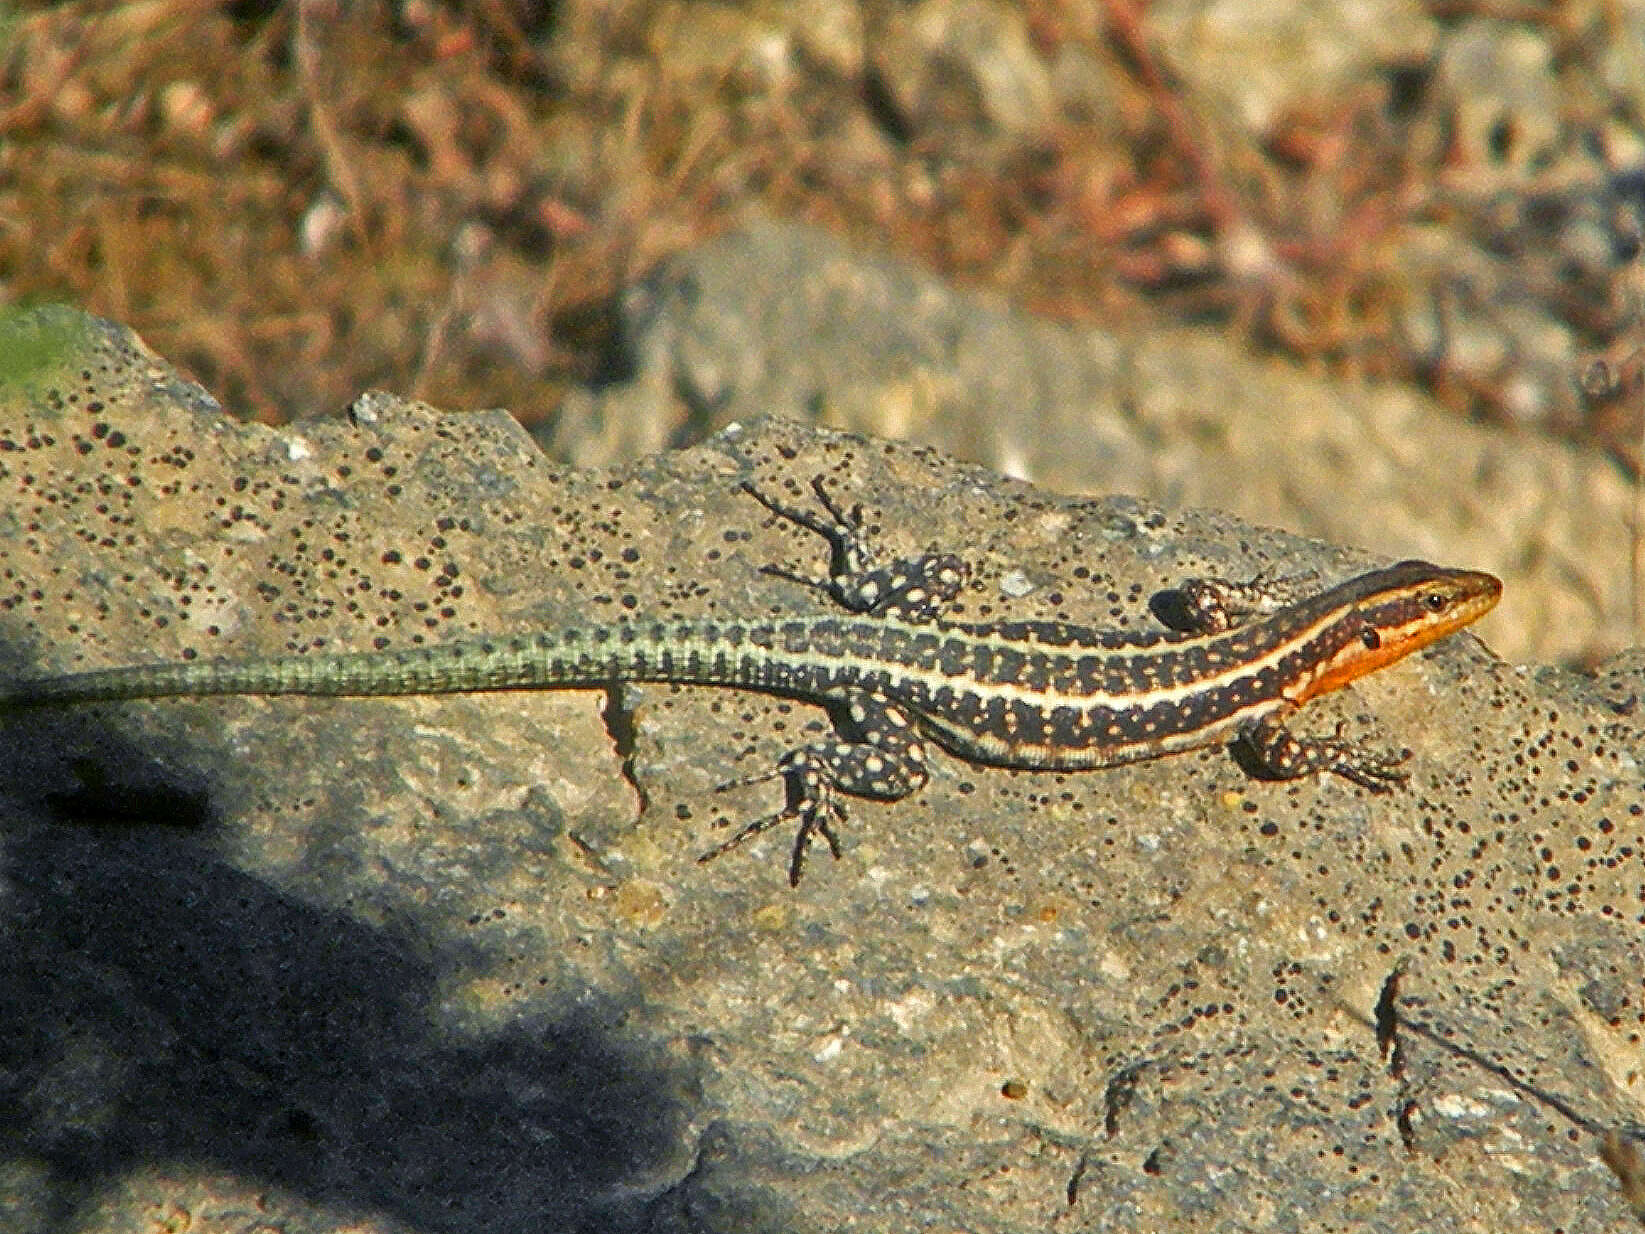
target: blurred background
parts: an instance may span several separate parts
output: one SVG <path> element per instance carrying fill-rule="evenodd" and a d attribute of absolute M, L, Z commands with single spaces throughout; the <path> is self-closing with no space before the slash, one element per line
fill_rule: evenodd
<path fill-rule="evenodd" d="M 1645 420 L 1645 0 L 1023 0 L 610 0 L 237 4 L 146 2 L 0 7 L 0 305 L 66 301 L 129 324 L 239 416 L 275 424 L 333 410 L 377 386 L 455 409 L 507 406 L 559 460 L 601 464 L 694 439 L 733 417 L 767 411 L 926 441 L 1053 487 L 1218 505 L 1313 536 L 1493 567 L 1526 590 L 1497 636 L 1510 652 L 1588 664 L 1641 639 L 1637 480 Z"/>

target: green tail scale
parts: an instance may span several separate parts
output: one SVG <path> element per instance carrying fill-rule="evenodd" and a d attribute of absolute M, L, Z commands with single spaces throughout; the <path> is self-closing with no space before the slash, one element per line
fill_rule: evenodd
<path fill-rule="evenodd" d="M 885 623 L 823 618 L 755 623 L 672 623 L 621 622 L 524 635 L 411 648 L 341 653 L 315 653 L 118 667 L 21 681 L 0 686 L 0 707 L 15 709 L 52 705 L 189 696 L 260 695 L 373 696 L 436 694 L 557 687 L 600 687 L 619 682 L 651 681 L 750 687 L 801 692 L 840 683 L 842 674 L 772 659 L 772 650 L 820 652 L 845 670 L 852 636 L 862 639 L 882 631 Z"/>

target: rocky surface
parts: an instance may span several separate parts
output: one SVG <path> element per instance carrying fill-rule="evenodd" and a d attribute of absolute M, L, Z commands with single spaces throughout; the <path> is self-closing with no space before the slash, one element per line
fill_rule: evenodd
<path fill-rule="evenodd" d="M 771 807 L 771 785 L 715 793 L 824 723 L 818 708 L 738 692 L 660 688 L 391 700 L 188 700 L 5 717 L 0 913 L 0 1214 L 8 1229 L 587 1230 L 1564 1230 L 1618 1228 L 1630 1211 L 1602 1152 L 1624 1161 L 1640 1123 L 1645 824 L 1637 657 L 1617 660 L 1599 680 L 1512 666 L 1463 635 L 1310 707 L 1301 726 L 1413 749 L 1409 789 L 1380 799 L 1340 782 L 1259 783 L 1219 750 L 1084 776 L 1006 773 L 943 758 L 929 788 L 897 806 L 855 805 L 839 863 L 818 857 L 795 892 L 784 881 L 786 835 L 700 867 L 718 825 Z M 822 474 L 895 552 L 959 546 L 976 570 L 955 610 L 1144 625 L 1149 595 L 1192 573 L 1351 572 L 1367 558 L 1213 514 L 1056 497 L 928 450 L 770 422 L 725 429 L 698 447 L 607 470 L 554 468 L 505 415 L 454 415 L 380 395 L 282 431 L 233 424 L 117 327 L 45 312 L 6 322 L 0 365 L 0 672 L 38 672 L 153 659 L 411 643 L 633 613 L 785 611 L 826 602 L 759 567 L 817 567 L 817 545 L 735 491 L 743 476 L 780 489 Z"/>
<path fill-rule="evenodd" d="M 692 440 L 733 421 L 776 413 L 839 428 L 919 441 L 1062 492 L 1133 493 L 1172 506 L 1211 506 L 1296 532 L 1397 557 L 1416 556 L 1491 569 L 1510 583 L 1502 609 L 1486 621 L 1487 638 L 1509 658 L 1596 662 L 1633 642 L 1634 487 L 1602 452 L 1465 422 L 1408 388 L 1326 379 L 1250 358 L 1209 332 L 1157 330 L 1128 334 L 1050 324 L 983 295 L 960 290 L 901 261 L 855 252 L 816 229 L 757 220 L 664 266 L 625 306 L 627 379 L 568 398 L 544 443 L 552 453 L 588 464 L 607 464 Z"/>

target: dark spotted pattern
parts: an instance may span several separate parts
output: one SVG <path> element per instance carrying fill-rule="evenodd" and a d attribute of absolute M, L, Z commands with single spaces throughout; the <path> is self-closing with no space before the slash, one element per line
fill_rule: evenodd
<path fill-rule="evenodd" d="M 400 695 L 665 681 L 741 687 L 817 700 L 834 707 L 839 736 L 789 752 L 772 774 L 787 785 L 784 809 L 743 828 L 703 859 L 711 858 L 782 821 L 799 824 L 789 875 L 797 882 L 809 838 L 818 833 L 838 852 L 833 826 L 844 814 L 833 792 L 892 801 L 920 788 L 927 778 L 922 731 L 966 759 L 1034 769 L 1080 769 L 1115 765 L 1241 736 L 1265 773 L 1282 779 L 1329 771 L 1378 792 L 1400 778 L 1392 760 L 1362 754 L 1338 740 L 1310 741 L 1289 734 L 1283 723 L 1299 704 L 1471 622 L 1495 603 L 1501 584 L 1485 575 L 1411 562 L 1369 573 L 1236 626 L 1230 612 L 1261 611 L 1263 588 L 1208 579 L 1189 583 L 1188 628 L 1146 635 L 1092 629 L 1061 622 L 941 623 L 937 607 L 958 595 L 968 571 L 951 555 L 931 555 L 878 566 L 860 534 L 860 510 L 842 510 L 814 483 L 826 520 L 748 489 L 766 508 L 827 538 L 833 554 L 826 580 L 773 570 L 828 592 L 850 615 L 754 621 L 626 622 L 400 650 L 117 668 L 20 683 L 0 690 L 0 707 L 183 695 L 261 694 Z"/>

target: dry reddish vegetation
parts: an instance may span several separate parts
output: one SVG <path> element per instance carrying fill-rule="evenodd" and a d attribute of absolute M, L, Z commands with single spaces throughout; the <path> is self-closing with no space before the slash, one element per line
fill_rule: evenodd
<path fill-rule="evenodd" d="M 662 257 L 726 225 L 753 200 L 777 214 L 812 219 L 1056 315 L 1135 324 L 1155 315 L 1224 321 L 1248 339 L 1339 370 L 1423 378 L 1462 408 L 1490 413 L 1505 401 L 1490 381 L 1460 381 L 1407 352 L 1394 318 L 1407 286 L 1394 241 L 1432 199 L 1424 190 L 1448 156 L 1432 117 L 1402 111 L 1394 77 L 1285 118 L 1262 145 L 1241 145 L 1197 116 L 1150 44 L 1133 0 L 1025 5 L 1031 43 L 1047 57 L 1075 42 L 1112 85 L 1101 115 L 1066 106 L 1030 136 L 999 131 L 940 89 L 915 113 L 867 57 L 819 53 L 822 44 L 760 42 L 758 7 L 663 0 L 533 6 L 508 0 L 409 1 L 396 7 L 305 1 L 283 6 L 148 2 L 10 13 L 0 37 L 0 297 L 11 303 L 64 298 L 130 323 L 239 412 L 272 421 L 337 406 L 374 383 L 452 406 L 506 405 L 528 420 L 548 413 L 567 384 L 598 377 L 611 362 L 616 292 Z M 1594 378 L 1594 431 L 1624 439 L 1628 348 Z"/>

